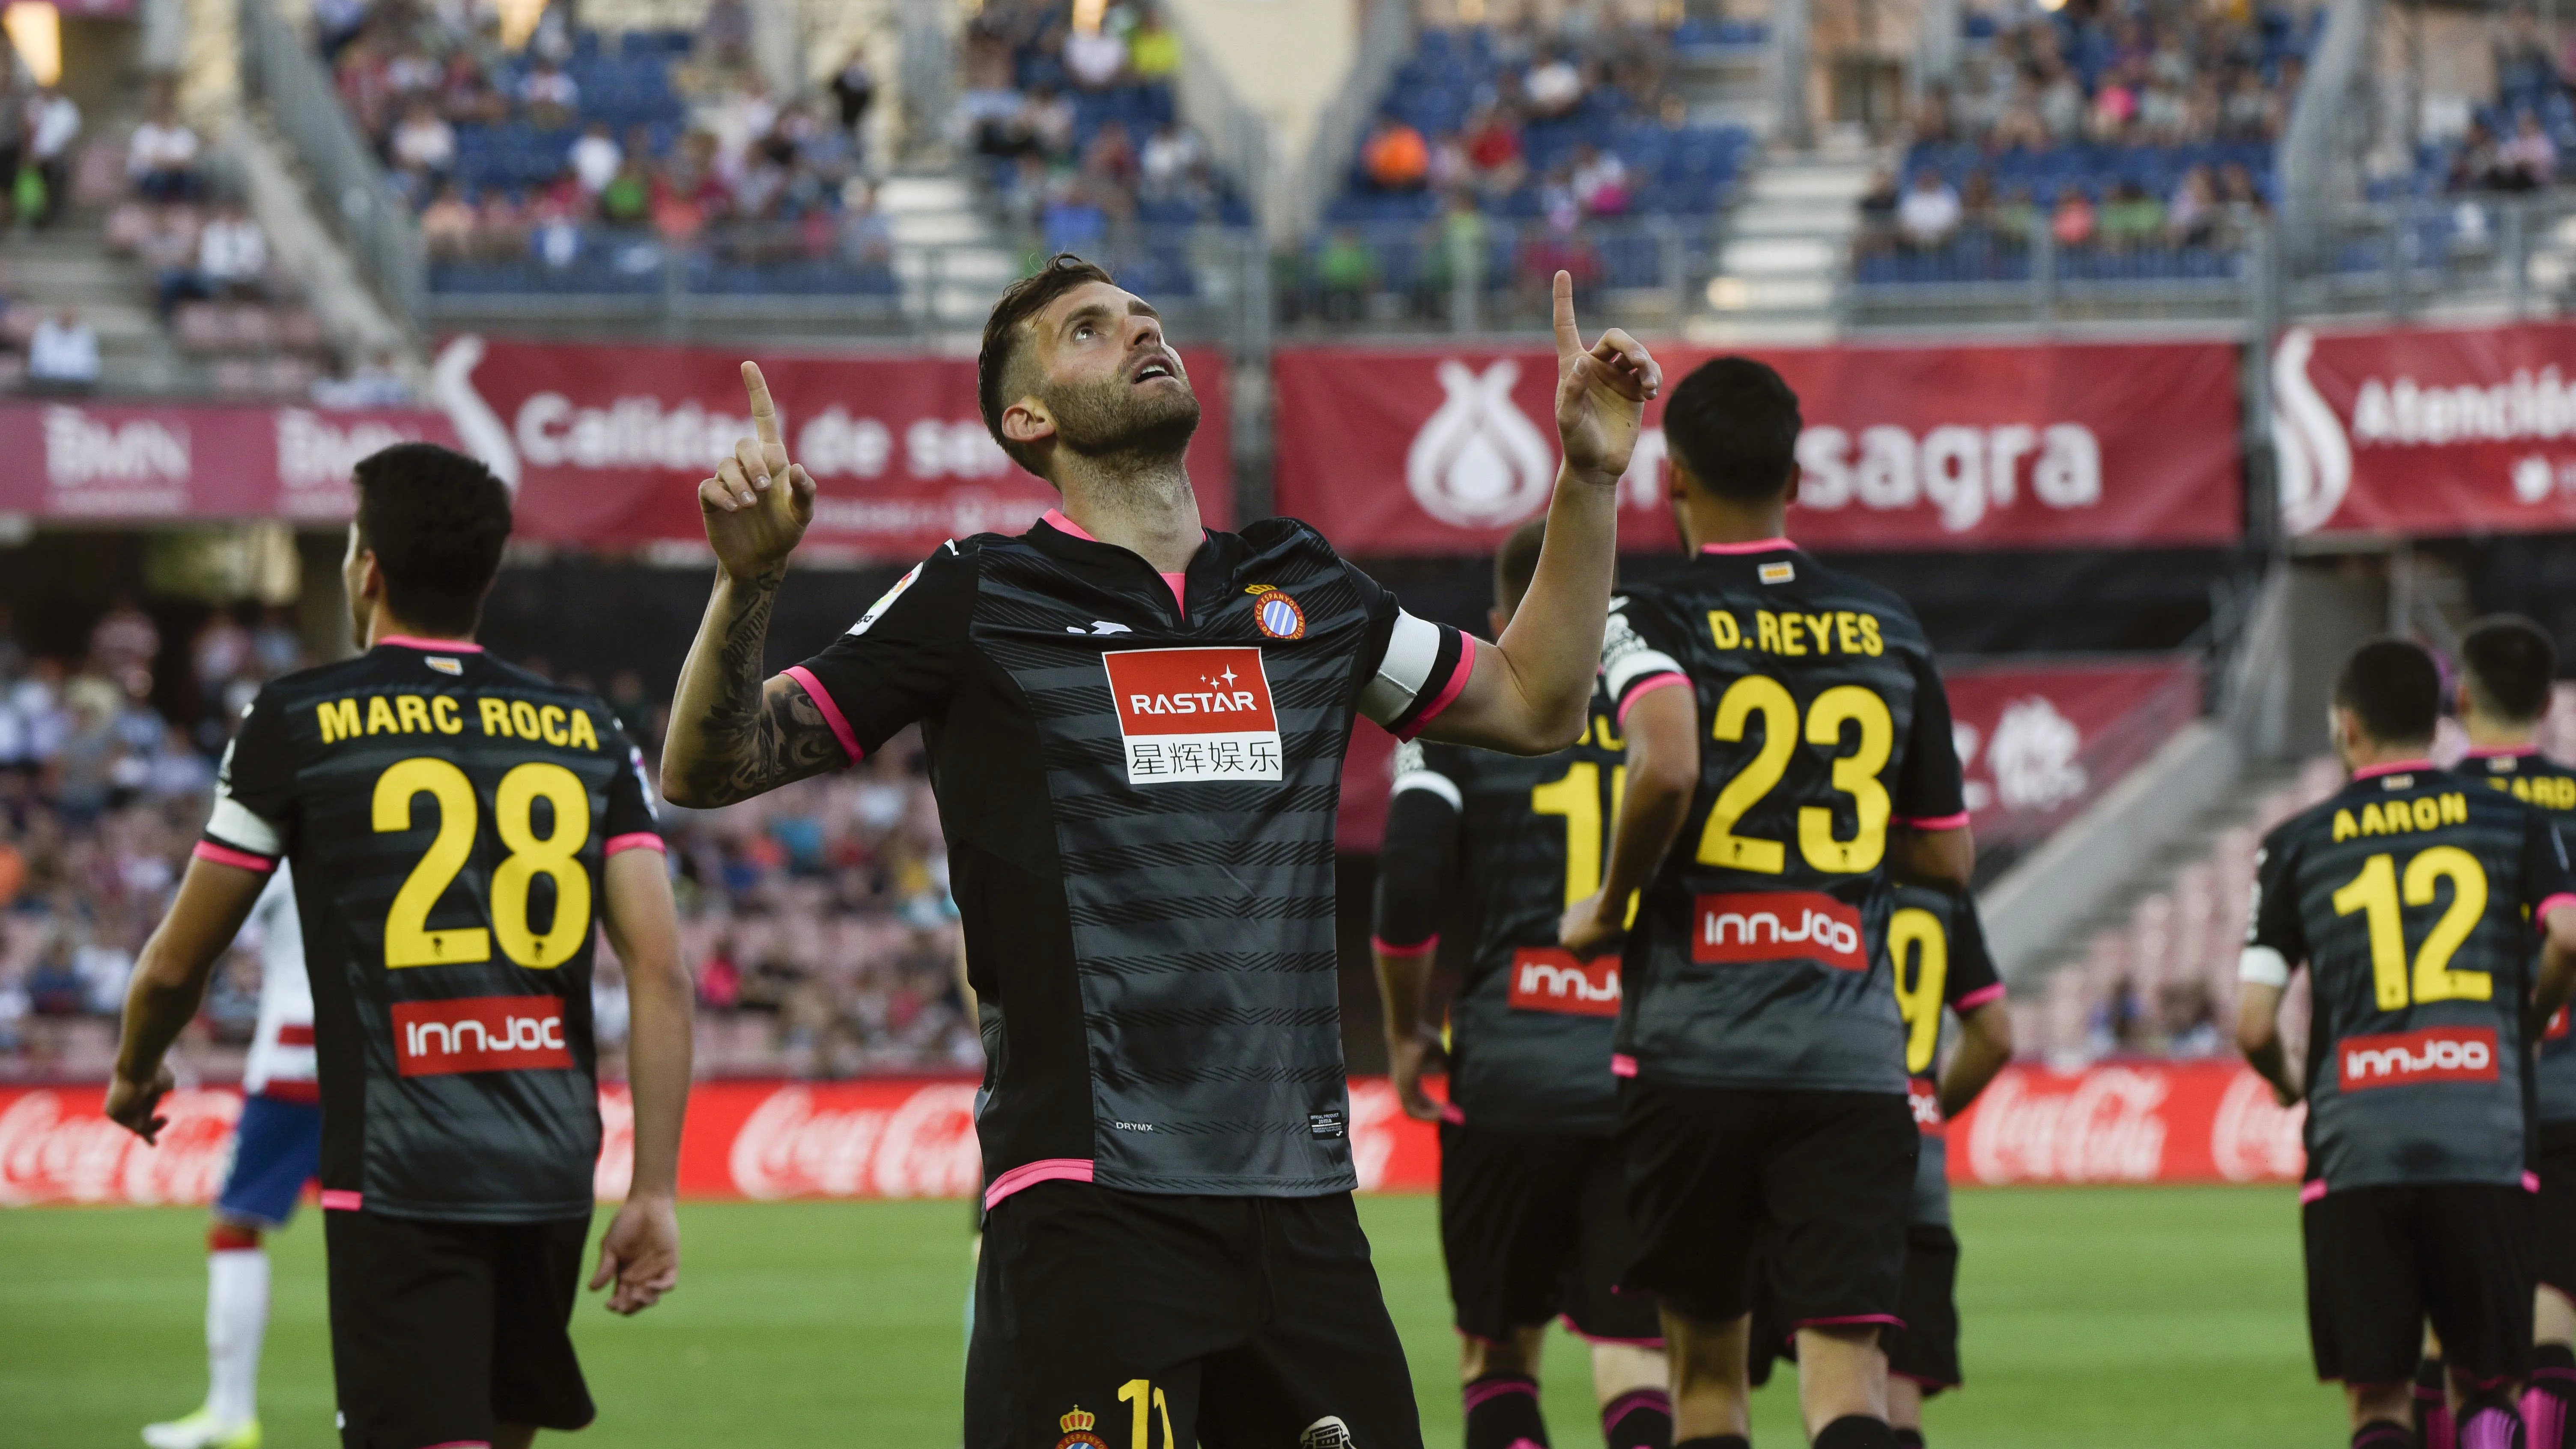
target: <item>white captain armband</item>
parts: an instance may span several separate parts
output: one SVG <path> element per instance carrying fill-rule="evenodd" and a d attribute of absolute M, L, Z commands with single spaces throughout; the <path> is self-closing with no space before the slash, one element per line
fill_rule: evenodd
<path fill-rule="evenodd" d="M 2290 964 L 2278 949 L 2258 945 L 2245 947 L 2240 956 L 2238 979 L 2244 984 L 2281 988 L 2287 985 L 2291 975 Z"/>

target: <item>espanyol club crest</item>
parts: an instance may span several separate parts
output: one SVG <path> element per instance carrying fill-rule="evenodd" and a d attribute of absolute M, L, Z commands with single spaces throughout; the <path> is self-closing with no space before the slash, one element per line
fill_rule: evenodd
<path fill-rule="evenodd" d="M 1246 592 L 1256 598 L 1255 622 L 1260 631 L 1267 637 L 1284 640 L 1295 640 L 1303 637 L 1308 625 L 1301 606 L 1289 595 L 1268 584 L 1255 584 L 1247 587 Z"/>
<path fill-rule="evenodd" d="M 1064 1432 L 1055 1449 L 1108 1449 L 1107 1442 L 1092 1432 L 1097 1422 L 1096 1416 L 1077 1405 L 1068 1413 L 1059 1417 L 1059 1427 Z"/>

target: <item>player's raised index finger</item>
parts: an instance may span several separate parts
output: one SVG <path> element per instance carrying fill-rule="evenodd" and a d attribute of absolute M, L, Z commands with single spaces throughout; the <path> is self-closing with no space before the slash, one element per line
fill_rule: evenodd
<path fill-rule="evenodd" d="M 1556 349 L 1561 368 L 1571 364 L 1583 351 L 1574 311 L 1572 282 L 1569 272 L 1558 270 L 1553 278 L 1553 325 Z"/>
<path fill-rule="evenodd" d="M 765 445 L 782 444 L 774 403 L 757 362 L 746 360 L 742 365 L 742 375 L 750 405 L 751 416 L 756 436 Z"/>

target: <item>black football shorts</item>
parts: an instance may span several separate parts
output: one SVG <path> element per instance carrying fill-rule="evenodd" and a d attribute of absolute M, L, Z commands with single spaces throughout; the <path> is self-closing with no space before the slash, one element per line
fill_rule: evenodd
<path fill-rule="evenodd" d="M 2474 1381 L 2520 1381 L 2532 1364 L 2534 1195 L 2520 1188 L 2486 1184 L 2443 1183 L 2363 1187 L 2329 1192 L 2305 1204 L 2302 1211 L 2312 1349 L 2319 1378 L 2358 1386 L 2410 1383 L 2420 1359 L 2423 1325 L 2429 1320 L 2452 1370 Z"/>
<path fill-rule="evenodd" d="M 1615 1138 L 1510 1132 L 1444 1122 L 1440 1129 L 1441 1157 L 1439 1199 L 1442 1239 L 1458 1331 L 1494 1342 L 1559 1315 L 1584 1339 L 1660 1346 L 1662 1331 L 1653 1298 L 1614 1290 L 1635 1251 L 1625 1208 L 1626 1172 Z"/>
<path fill-rule="evenodd" d="M 2538 1131 L 2537 1175 L 2540 1182 L 2534 1264 L 2538 1281 L 2569 1295 L 2576 1296 L 2576 1122 L 2542 1122 Z"/>
<path fill-rule="evenodd" d="M 490 1442 L 497 1424 L 573 1431 L 590 1423 L 595 1411 L 568 1332 L 590 1221 L 586 1218 L 530 1223 L 474 1223 L 394 1217 L 375 1212 L 334 1210 L 324 1213 L 333 1363 L 343 1449 L 427 1449 L 432 1446 Z"/>
<path fill-rule="evenodd" d="M 1698 1087 L 1630 1079 L 1622 1084 L 1620 1139 L 1628 1154 L 1630 1221 L 1640 1249 L 1621 1286 L 1653 1295 L 1691 1319 L 1722 1323 L 1754 1308 L 1757 1271 L 1788 1329 L 1837 1325 L 1897 1325 L 1920 1133 L 1905 1094 Z"/>
<path fill-rule="evenodd" d="M 1073 1181 L 1045 1181 L 1011 1193 L 987 1213 L 966 1378 L 965 1449 L 1093 1449 L 1140 1444 L 1236 1449 L 1421 1449 L 1410 1375 L 1349 1193 L 1292 1198 L 1144 1194 Z"/>
<path fill-rule="evenodd" d="M 1916 1222 L 1907 1229 L 1907 1250 L 1897 1316 L 1904 1320 L 1902 1327 L 1882 1327 L 1879 1344 L 1888 1358 L 1890 1376 L 1912 1380 L 1928 1396 L 1960 1386 L 1959 1321 L 1954 1295 L 1960 1248 L 1952 1229 L 1940 1223 Z M 1796 1361 L 1794 1335 L 1768 1292 L 1758 1290 L 1749 1343 L 1750 1381 L 1758 1387 L 1767 1383 L 1776 1361 Z"/>

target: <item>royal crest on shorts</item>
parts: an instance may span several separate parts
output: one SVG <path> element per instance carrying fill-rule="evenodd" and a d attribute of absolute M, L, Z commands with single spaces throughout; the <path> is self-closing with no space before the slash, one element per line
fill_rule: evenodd
<path fill-rule="evenodd" d="M 1105 1441 L 1091 1432 L 1096 1423 L 1096 1416 L 1077 1405 L 1059 1419 L 1059 1426 L 1063 1434 L 1055 1449 L 1109 1449 Z"/>
<path fill-rule="evenodd" d="M 1255 620 L 1260 631 L 1268 637 L 1285 640 L 1295 640 L 1303 637 L 1307 628 L 1307 622 L 1301 606 L 1290 596 L 1273 585 L 1256 584 L 1247 586 L 1245 592 L 1257 598 Z"/>

